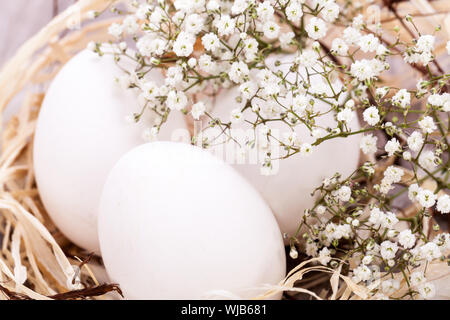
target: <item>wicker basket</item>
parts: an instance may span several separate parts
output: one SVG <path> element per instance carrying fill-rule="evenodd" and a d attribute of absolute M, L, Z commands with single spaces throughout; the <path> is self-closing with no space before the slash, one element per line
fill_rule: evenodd
<path fill-rule="evenodd" d="M 0 264 L 0 299 L 62 299 L 85 298 L 106 298 L 108 292 L 118 290 L 116 286 L 105 284 L 107 277 L 99 259 L 88 255 L 72 244 L 60 234 L 48 217 L 39 198 L 34 179 L 32 152 L 33 136 L 39 109 L 49 83 L 62 66 L 75 54 L 82 49 L 91 41 L 105 41 L 109 39 L 107 29 L 113 20 L 100 20 L 86 24 L 87 13 L 92 10 L 100 12 L 106 10 L 115 1 L 109 0 L 81 0 L 58 16 L 37 34 L 23 45 L 13 58 L 5 65 L 0 75 L 0 109 L 3 114 L 10 101 L 22 98 L 22 108 L 8 123 L 2 132 L 2 150 L 0 158 L 0 231 L 3 235 Z M 346 299 L 351 298 L 359 299 L 365 298 L 368 289 L 356 285 L 348 278 L 340 274 L 340 270 L 308 265 L 309 261 L 305 261 L 293 269 L 279 287 L 268 292 L 287 290 L 311 295 L 317 298 L 326 297 Z M 435 1 L 432 5 L 424 0 L 411 0 L 409 4 L 403 5 L 398 12 L 426 12 L 448 9 L 447 0 Z M 330 281 L 329 289 L 317 295 L 309 290 L 317 281 L 313 277 L 309 284 L 300 288 L 297 281 L 312 271 L 321 271 L 327 276 L 326 281 Z M 428 28 L 439 19 L 439 23 L 450 33 L 450 15 L 429 16 L 424 15 L 422 22 L 424 28 Z M 71 290 L 71 284 L 77 272 L 81 272 L 81 278 L 87 289 L 76 291 Z M 76 30 L 68 30 L 67 25 L 79 19 L 83 28 Z M 388 26 L 397 22 L 392 20 L 392 13 L 381 13 Z M 385 80 L 401 82 L 407 78 L 385 79 Z M 415 208 L 404 208 L 405 216 Z M 387 160 L 387 165 L 393 163 L 394 158 Z M 425 232 L 431 232 L 428 223 Z M 444 47 L 438 49 L 443 51 Z"/>
<path fill-rule="evenodd" d="M 68 27 L 81 23 L 87 19 L 87 12 L 94 10 L 100 12 L 108 8 L 112 2 L 105 0 L 81 0 L 58 16 L 37 34 L 23 45 L 16 54 L 4 67 L 0 75 L 0 109 L 3 113 L 13 98 L 23 100 L 21 109 L 8 123 L 2 132 L 2 146 L 0 176 L 1 191 L 0 198 L 0 231 L 3 235 L 2 250 L 0 260 L 1 299 L 23 299 L 76 298 L 76 292 L 65 296 L 70 291 L 71 283 L 79 269 L 72 266 L 81 266 L 82 280 L 90 284 L 90 292 L 85 293 L 81 292 L 78 297 L 84 297 L 100 295 L 116 287 L 100 284 L 107 279 L 102 266 L 91 257 L 89 264 L 83 263 L 88 257 L 84 252 L 72 245 L 56 229 L 48 217 L 39 199 L 38 191 L 35 184 L 32 157 L 32 146 L 37 117 L 46 89 L 50 81 L 71 57 L 86 46 L 89 41 L 109 41 L 107 30 L 112 20 L 100 20 L 85 26 L 79 30 L 68 30 Z M 26 272 L 26 282 L 22 284 L 24 276 Z"/>

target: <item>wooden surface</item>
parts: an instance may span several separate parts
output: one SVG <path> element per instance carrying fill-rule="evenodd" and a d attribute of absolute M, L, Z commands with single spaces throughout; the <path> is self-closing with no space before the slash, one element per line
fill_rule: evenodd
<path fill-rule="evenodd" d="M 0 0 L 0 67 L 7 61 L 7 59 L 14 55 L 15 51 L 19 48 L 21 44 L 42 28 L 46 24 L 49 22 L 53 15 L 54 7 L 59 11 L 64 9 L 69 5 L 75 1 L 73 0 Z"/>

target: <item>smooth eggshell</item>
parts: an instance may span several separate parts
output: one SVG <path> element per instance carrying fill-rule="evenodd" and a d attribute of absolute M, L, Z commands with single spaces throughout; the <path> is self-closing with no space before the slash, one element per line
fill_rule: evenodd
<path fill-rule="evenodd" d="M 308 157 L 304 158 L 297 154 L 276 163 L 278 170 L 275 175 L 262 175 L 260 170 L 263 159 L 248 158 L 243 161 L 239 153 L 237 144 L 230 140 L 221 145 L 217 143 L 210 150 L 230 164 L 246 178 L 262 195 L 272 209 L 276 217 L 282 232 L 293 235 L 299 226 L 304 210 L 314 206 L 318 193 L 313 197 L 311 193 L 320 186 L 324 178 L 330 178 L 338 171 L 345 177 L 353 172 L 358 166 L 360 152 L 359 147 L 360 135 L 354 135 L 346 138 L 333 139 L 324 142 L 314 149 L 313 154 Z M 230 122 L 230 111 L 243 105 L 243 103 L 236 103 L 236 97 L 240 96 L 238 88 L 234 87 L 219 94 L 215 100 L 212 113 L 214 118 L 219 118 L 224 122 Z M 323 127 L 335 128 L 337 123 L 332 112 L 316 118 L 316 123 Z M 302 142 L 312 143 L 316 140 L 311 136 L 308 129 L 302 123 L 294 129 Z M 280 135 L 290 130 L 286 124 L 278 122 L 268 122 L 267 124 L 273 131 L 277 129 Z M 322 111 L 328 111 L 329 105 L 316 98 L 316 107 Z M 268 63 L 275 70 L 282 70 L 285 74 L 288 68 L 285 64 L 278 68 L 274 67 L 275 58 L 270 58 Z M 253 128 L 250 124 L 244 122 L 239 124 L 233 124 L 234 128 L 246 130 Z M 350 127 L 354 130 L 360 129 L 356 113 Z M 212 137 L 217 137 L 217 129 L 213 128 L 203 131 L 206 136 L 212 133 Z M 244 118 L 254 120 L 254 114 L 248 109 L 244 114 Z M 292 56 L 276 57 L 283 62 L 294 60 Z M 333 85 L 336 90 L 340 90 L 341 83 L 337 80 Z M 311 76 L 312 83 L 319 80 L 317 77 Z M 287 80 L 296 82 L 292 74 Z M 278 156 L 285 155 L 284 150 Z"/>
<path fill-rule="evenodd" d="M 116 65 L 111 55 L 100 58 L 92 52 L 85 50 L 78 54 L 65 65 L 53 81 L 47 93 L 40 112 L 34 142 L 34 163 L 37 183 L 43 203 L 52 219 L 60 230 L 71 240 L 78 245 L 88 250 L 98 252 L 97 219 L 98 205 L 102 188 L 109 171 L 120 157 L 135 146 L 145 142 L 142 137 L 143 129 L 150 124 L 143 121 L 137 124 L 128 124 L 124 117 L 140 110 L 136 93 L 131 90 L 124 90 L 115 82 L 115 78 L 123 74 L 122 70 Z M 172 131 L 178 128 L 187 129 L 182 114 L 170 114 L 170 121 L 162 130 L 160 137 L 165 140 L 170 139 Z M 152 80 L 162 82 L 164 77 L 155 71 L 151 76 Z M 122 60 L 123 67 L 129 67 L 130 63 Z"/>
<path fill-rule="evenodd" d="M 207 152 L 191 145 L 168 142 L 154 142 L 137 147 L 120 159 L 109 175 L 102 194 L 98 226 L 102 256 L 109 275 L 113 281 L 119 283 L 127 299 L 197 299 L 214 296 L 238 296 L 242 298 L 251 298 L 266 291 L 260 287 L 269 284 L 275 285 L 285 276 L 285 256 L 282 238 L 277 223 L 268 207 L 257 192 L 229 166 Z"/>

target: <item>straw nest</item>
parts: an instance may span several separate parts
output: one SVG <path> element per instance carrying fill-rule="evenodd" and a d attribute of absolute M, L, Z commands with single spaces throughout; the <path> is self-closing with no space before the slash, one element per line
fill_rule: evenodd
<path fill-rule="evenodd" d="M 34 177 L 32 153 L 33 136 L 40 107 L 49 83 L 63 65 L 75 54 L 86 47 L 89 41 L 108 41 L 107 29 L 113 20 L 102 20 L 86 23 L 88 12 L 92 10 L 100 12 L 106 10 L 113 4 L 126 1 L 100 0 L 81 0 L 57 17 L 19 49 L 15 56 L 4 66 L 0 74 L 0 109 L 3 115 L 11 101 L 21 101 L 21 109 L 2 127 L 0 165 L 0 232 L 3 236 L 0 258 L 0 299 L 102 299 L 119 297 L 120 287 L 109 283 L 100 258 L 92 256 L 73 245 L 59 232 L 48 217 L 40 200 Z M 293 268 L 279 285 L 268 289 L 266 294 L 256 298 L 263 298 L 279 291 L 289 291 L 288 298 L 311 297 L 318 299 L 365 299 L 372 288 L 357 285 L 339 269 L 335 270 L 317 264 L 313 258 L 302 262 Z M 397 20 L 409 13 L 417 17 L 418 24 L 423 30 L 431 33 L 436 25 L 441 25 L 450 39 L 450 15 L 447 0 L 428 2 L 424 0 L 412 0 L 408 2 L 386 1 L 379 2 L 383 8 L 379 14 L 385 29 L 392 30 L 394 25 L 406 28 Z M 383 80 L 390 84 L 397 83 L 407 84 L 411 75 L 403 72 L 399 75 L 389 75 Z M 433 269 L 436 278 L 447 276 L 446 264 L 437 264 L 428 268 Z M 71 290 L 74 280 L 80 275 L 84 290 Z M 378 168 L 379 172 L 396 160 L 392 157 L 384 161 Z M 402 211 L 405 216 L 413 214 L 415 207 L 405 207 Z M 424 226 L 424 233 L 431 233 L 432 217 Z M 437 53 L 445 52 L 445 44 L 439 43 Z M 406 285 L 403 279 L 399 293 L 407 291 Z M 83 27 L 74 30 L 67 27 L 79 24 Z M 448 60 L 443 59 L 439 62 L 446 66 L 450 65 Z M 412 37 L 406 31 L 401 33 L 405 37 Z M 338 32 L 338 27 L 332 32 Z"/>

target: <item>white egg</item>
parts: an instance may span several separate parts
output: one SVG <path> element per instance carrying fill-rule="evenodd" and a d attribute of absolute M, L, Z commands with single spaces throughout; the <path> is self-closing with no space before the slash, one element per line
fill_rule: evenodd
<path fill-rule="evenodd" d="M 99 58 L 96 54 L 86 50 L 78 54 L 65 65 L 53 81 L 47 93 L 40 112 L 34 142 L 34 162 L 36 178 L 41 197 L 45 207 L 57 227 L 71 240 L 78 245 L 88 250 L 98 252 L 97 220 L 98 206 L 102 188 L 109 171 L 120 157 L 135 146 L 145 142 L 142 136 L 145 128 L 153 124 L 142 120 L 139 124 L 126 122 L 126 116 L 140 111 L 136 93 L 123 89 L 116 83 L 115 78 L 124 74 L 109 55 Z M 187 130 L 182 114 L 170 114 L 170 122 L 161 130 L 160 139 L 170 139 L 172 131 L 179 128 Z M 151 76 L 151 80 L 162 82 L 164 77 L 155 71 Z M 130 67 L 131 63 L 122 60 L 123 67 Z"/>
<path fill-rule="evenodd" d="M 257 191 L 229 166 L 202 149 L 186 144 L 167 142 L 154 142 L 136 147 L 120 159 L 109 175 L 102 193 L 98 225 L 102 256 L 108 273 L 113 281 L 119 283 L 127 299 L 196 299 L 215 296 L 238 296 L 242 298 L 251 298 L 266 291 L 263 286 L 276 284 L 285 276 L 285 254 L 282 238 L 277 223 L 270 210 Z"/>
<path fill-rule="evenodd" d="M 282 232 L 287 233 L 292 236 L 296 231 L 299 225 L 305 209 L 313 208 L 318 194 L 311 196 L 312 192 L 321 185 L 323 179 L 332 177 L 336 172 L 340 172 L 344 177 L 351 174 L 357 167 L 360 153 L 359 148 L 360 135 L 356 135 L 326 141 L 320 144 L 309 157 L 301 157 L 299 154 L 274 162 L 274 170 L 272 175 L 261 175 L 261 165 L 264 161 L 264 156 L 253 149 L 244 158 L 240 152 L 240 146 L 229 138 L 225 143 L 219 144 L 227 136 L 223 135 L 212 144 L 214 145 L 210 150 L 235 168 L 260 192 L 271 208 L 276 217 Z M 236 102 L 236 97 L 240 96 L 239 89 L 235 87 L 219 94 L 216 98 L 212 113 L 213 117 L 221 119 L 225 123 L 230 121 L 230 111 L 236 108 L 242 108 L 245 102 L 240 103 Z M 246 129 L 254 138 L 253 126 L 245 121 L 231 126 L 238 129 L 231 134 L 244 146 L 246 139 Z M 305 125 L 301 124 L 296 126 L 295 132 L 302 143 L 312 143 L 317 140 L 311 136 Z M 316 118 L 316 123 L 325 128 L 329 127 L 335 128 L 337 123 L 332 112 Z M 267 126 L 271 128 L 273 134 L 277 134 L 281 140 L 284 133 L 289 132 L 289 125 L 279 122 L 267 122 Z M 217 128 L 205 128 L 203 137 L 219 137 L 219 132 Z M 315 108 L 323 112 L 329 110 L 330 106 L 326 103 L 316 99 Z M 278 68 L 274 67 L 275 58 L 270 58 L 268 64 L 272 66 L 273 70 L 282 70 L 285 75 L 288 70 L 287 63 Z M 256 117 L 252 111 L 248 109 L 244 113 L 244 118 L 254 121 Z M 283 62 L 289 62 L 291 66 L 294 60 L 293 56 L 276 57 Z M 359 130 L 359 126 L 356 113 L 350 127 L 354 130 Z M 335 90 L 339 91 L 342 85 L 338 80 L 333 85 Z M 310 78 L 314 86 L 320 80 L 318 76 L 314 76 Z M 279 155 L 273 154 L 272 158 L 285 155 L 285 151 L 279 151 Z M 287 77 L 289 81 L 295 82 L 295 76 L 292 74 Z M 346 101 L 344 97 L 340 102 Z M 304 70 L 299 71 L 304 74 Z"/>

